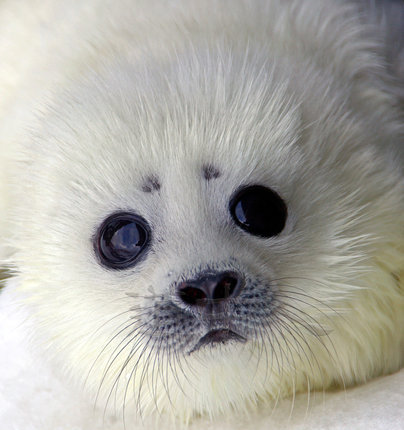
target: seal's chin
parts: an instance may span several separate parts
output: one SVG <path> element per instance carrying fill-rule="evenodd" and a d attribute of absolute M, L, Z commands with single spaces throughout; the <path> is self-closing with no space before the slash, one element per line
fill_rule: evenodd
<path fill-rule="evenodd" d="M 189 353 L 190 354 L 197 351 L 202 348 L 207 346 L 211 346 L 219 344 L 224 344 L 230 342 L 240 342 L 244 343 L 248 340 L 246 338 L 228 329 L 216 329 L 210 331 L 202 337 Z"/>

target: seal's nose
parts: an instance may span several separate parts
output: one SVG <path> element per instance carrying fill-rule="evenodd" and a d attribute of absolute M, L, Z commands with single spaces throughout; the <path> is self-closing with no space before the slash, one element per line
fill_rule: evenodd
<path fill-rule="evenodd" d="M 239 294 L 244 282 L 241 276 L 235 272 L 226 271 L 217 273 L 202 274 L 196 279 L 184 281 L 178 285 L 177 292 L 179 298 L 188 305 L 205 307 L 209 303 L 215 303 L 222 302 L 235 297 Z"/>

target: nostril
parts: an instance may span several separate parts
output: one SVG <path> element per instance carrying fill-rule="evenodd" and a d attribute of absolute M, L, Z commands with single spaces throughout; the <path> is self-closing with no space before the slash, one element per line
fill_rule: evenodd
<path fill-rule="evenodd" d="M 177 287 L 177 294 L 179 299 L 187 305 L 203 307 L 207 306 L 209 302 L 212 303 L 217 303 L 225 301 L 235 297 L 238 295 L 243 286 L 243 279 L 238 273 L 227 271 L 226 272 L 212 273 L 201 273 L 197 278 L 180 283 Z"/>
<path fill-rule="evenodd" d="M 216 300 L 221 300 L 226 299 L 232 296 L 233 295 L 238 284 L 238 279 L 232 276 L 228 275 L 222 278 L 217 284 L 213 292 L 213 299 Z"/>
<path fill-rule="evenodd" d="M 207 295 L 200 289 L 195 287 L 189 286 L 185 286 L 179 290 L 179 295 L 183 302 L 184 302 L 190 305 L 203 305 L 206 299 L 207 299 Z"/>

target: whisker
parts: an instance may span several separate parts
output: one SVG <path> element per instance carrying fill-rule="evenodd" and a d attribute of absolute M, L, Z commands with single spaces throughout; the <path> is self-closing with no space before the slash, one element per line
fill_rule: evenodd
<path fill-rule="evenodd" d="M 115 388 L 115 394 L 118 387 L 120 377 L 126 368 L 131 358 L 131 354 L 136 351 L 139 346 L 146 335 L 147 331 L 137 338 L 136 330 L 132 330 L 120 343 L 111 355 L 110 359 L 107 363 L 108 366 L 104 373 L 100 386 L 100 389 L 104 381 L 106 376 L 113 364 L 119 356 L 127 347 L 129 345 L 133 343 L 132 348 L 128 356 L 115 379 L 108 396 L 104 410 L 105 410 L 108 404 L 112 394 L 112 393 Z M 129 339 L 123 347 L 119 351 L 111 361 L 112 356 L 119 346 L 129 338 Z M 146 324 L 143 324 L 139 327 L 141 328 Z M 134 338 L 136 340 L 133 344 Z"/>
<path fill-rule="evenodd" d="M 101 350 L 94 361 L 88 373 L 84 382 L 85 385 L 96 363 L 99 359 L 103 353 L 112 342 L 123 332 L 134 324 L 134 323 L 133 319 L 128 325 L 128 321 L 124 321 L 115 329 L 118 330 L 122 325 L 127 324 L 126 326 L 114 335 L 105 345 Z M 126 313 L 131 312 L 129 311 L 125 311 L 118 315 L 120 316 Z"/>
<path fill-rule="evenodd" d="M 150 357 L 154 349 L 155 345 L 155 341 L 154 341 L 145 360 L 147 366 L 143 366 L 143 367 L 139 383 L 139 388 L 137 391 L 137 401 L 138 409 L 141 413 L 142 408 L 141 407 L 141 394 L 143 387 L 144 382 L 148 372 L 150 365 Z M 157 327 L 152 333 L 143 350 L 140 356 L 143 356 L 144 351 L 146 351 L 148 347 L 150 342 L 153 338 L 154 333 L 157 331 Z"/>
<path fill-rule="evenodd" d="M 168 376 L 168 372 L 169 348 L 167 344 L 162 346 L 163 339 L 159 346 L 156 359 L 159 364 L 157 368 L 157 373 L 161 381 L 171 408 L 174 410 L 174 406 L 171 397 L 169 389 Z M 166 363 L 165 374 L 163 370 L 164 363 Z"/>
<path fill-rule="evenodd" d="M 329 336 L 329 334 L 324 328 L 316 319 L 306 312 L 289 303 L 283 302 L 283 306 L 293 309 L 294 311 L 302 314 L 313 322 L 315 326 L 312 326 L 305 321 L 305 326 L 308 331 L 320 341 L 321 341 L 320 336 L 324 336 L 327 337 L 331 345 L 333 345 L 332 341 Z M 317 306 L 312 305 L 309 303 L 300 299 L 297 299 L 289 295 L 280 294 L 279 297 L 288 298 L 286 299 L 295 300 L 303 303 L 308 306 L 312 306 L 314 309 L 318 310 Z M 326 319 L 333 324 L 335 324 L 332 319 L 328 318 Z M 315 329 L 316 327 L 320 328 L 321 333 L 319 334 L 317 330 Z M 289 312 L 296 317 L 299 317 L 293 313 L 289 309 Z M 336 353 L 335 347 L 334 352 Z"/>
<path fill-rule="evenodd" d="M 157 370 L 156 381 L 154 377 L 156 368 L 156 363 L 160 363 L 161 361 L 160 353 L 162 349 L 162 344 L 164 337 L 164 333 L 165 329 L 163 328 L 161 331 L 157 340 L 155 343 L 159 343 L 158 344 L 156 351 L 158 353 L 154 355 L 154 357 L 152 369 L 151 390 L 153 399 L 156 407 L 157 412 L 160 414 L 159 408 L 157 402 L 157 392 L 158 374 L 158 370 L 160 366 L 158 364 Z"/>
<path fill-rule="evenodd" d="M 131 344 L 134 338 L 133 336 L 136 331 L 146 325 L 146 322 L 140 326 L 136 327 L 129 332 L 119 343 L 110 354 L 110 357 L 106 363 L 103 375 L 97 395 L 97 397 L 99 393 L 107 374 L 117 358 L 126 347 Z M 134 327 L 137 321 L 131 321 L 127 326 L 118 333 L 119 334 L 129 328 Z M 107 343 L 110 344 L 113 339 Z M 120 346 L 125 342 L 123 347 Z M 118 336 L 116 335 L 113 337 L 115 338 Z M 125 343 L 128 338 L 130 339 Z"/>
<path fill-rule="evenodd" d="M 118 377 L 122 376 L 121 375 L 135 355 L 138 354 L 138 357 L 132 368 L 131 372 L 128 376 L 127 381 L 124 392 L 122 411 L 123 419 L 125 416 L 125 412 L 127 395 L 130 382 L 132 381 L 134 389 L 135 390 L 136 377 L 136 373 L 138 369 L 139 362 L 144 358 L 143 355 L 152 339 L 154 334 L 157 330 L 157 328 L 154 328 L 150 335 L 147 332 L 150 330 L 148 329 L 144 332 L 140 338 L 132 348 L 120 372 Z M 140 406 L 140 399 L 139 402 L 136 402 L 136 408 L 139 413 L 141 418 L 143 419 L 142 412 Z M 142 342 L 147 336 L 149 337 L 146 343 L 142 346 Z M 141 385 L 138 389 L 141 390 Z M 140 353 L 137 352 L 141 349 Z M 140 390 L 139 395 L 140 397 Z"/>
<path fill-rule="evenodd" d="M 288 331 L 302 351 L 307 360 L 311 370 L 314 371 L 311 361 L 307 354 L 305 350 L 302 346 L 299 340 L 294 336 L 293 331 L 303 341 L 315 362 L 322 376 L 321 368 L 315 355 L 313 352 L 311 347 L 306 338 L 296 324 L 294 320 L 291 320 L 289 316 L 279 312 L 279 317 L 285 317 L 287 321 L 284 321 L 285 329 Z M 293 323 L 294 330 L 290 327 L 289 323 Z M 298 321 L 297 323 L 301 325 Z"/>
<path fill-rule="evenodd" d="M 283 306 L 288 308 L 286 317 L 291 314 L 295 318 L 295 322 L 301 325 L 320 342 L 322 346 L 326 351 L 328 355 L 338 369 L 343 386 L 345 386 L 344 378 L 341 371 L 339 363 L 334 360 L 338 358 L 338 353 L 333 342 L 328 333 L 321 324 L 306 312 L 289 303 L 283 302 Z M 310 296 L 300 293 L 296 293 L 293 291 L 287 291 L 289 294 L 277 293 L 279 297 L 285 298 L 299 302 L 312 307 L 323 315 L 330 324 L 336 324 L 328 315 L 323 313 L 318 307 L 300 298 L 293 297 L 294 294 L 311 298 Z M 323 336 L 327 338 L 332 348 L 334 354 L 331 353 L 321 337 Z M 308 324 L 307 319 L 314 323 L 314 327 L 310 324 Z M 302 314 L 306 319 L 306 320 L 296 314 Z M 320 333 L 318 332 L 318 328 L 320 329 Z M 335 313 L 340 316 L 338 312 Z M 293 308 L 293 311 L 289 310 Z"/>

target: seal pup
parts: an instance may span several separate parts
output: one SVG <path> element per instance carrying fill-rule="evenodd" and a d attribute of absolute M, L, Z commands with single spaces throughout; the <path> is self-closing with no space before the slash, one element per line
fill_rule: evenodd
<path fill-rule="evenodd" d="M 31 347 L 59 368 L 66 385 L 84 385 L 88 397 L 108 410 L 138 411 L 140 416 L 167 415 L 188 422 L 198 415 L 210 417 L 268 407 L 274 400 L 300 392 L 350 386 L 399 369 L 403 361 L 403 171 L 394 151 L 403 142 L 396 83 L 384 66 L 383 46 L 353 4 L 331 0 L 162 2 L 89 0 L 73 8 L 61 1 L 3 2 L 0 8 L 1 103 L 1 240 L 5 266 L 12 271 L 1 297 L 30 316 L 20 320 L 31 332 Z"/>

